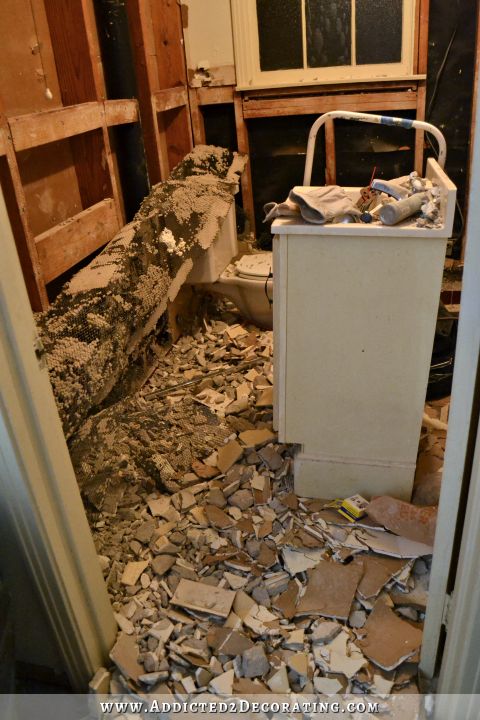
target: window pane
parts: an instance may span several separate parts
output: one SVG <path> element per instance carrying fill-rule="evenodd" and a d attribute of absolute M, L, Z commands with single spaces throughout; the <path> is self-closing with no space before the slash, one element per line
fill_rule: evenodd
<path fill-rule="evenodd" d="M 309 67 L 323 67 L 347 65 L 351 65 L 351 0 L 306 0 L 307 48 L 307 63 Z"/>
<path fill-rule="evenodd" d="M 365 64 L 393 63 L 401 62 L 402 38 L 402 19 L 403 0 L 356 0 L 356 61 L 358 65 Z"/>
<path fill-rule="evenodd" d="M 260 66 L 262 71 L 303 68 L 302 30 L 301 13 L 301 0 L 257 0 L 257 14 L 260 56 Z"/>

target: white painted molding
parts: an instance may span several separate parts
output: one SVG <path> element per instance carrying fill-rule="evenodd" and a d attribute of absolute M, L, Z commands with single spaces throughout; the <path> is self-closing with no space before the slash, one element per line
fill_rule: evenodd
<path fill-rule="evenodd" d="M 415 0 L 404 0 L 403 13 L 402 60 L 398 63 L 341 66 L 322 68 L 305 68 L 271 71 L 262 71 L 260 67 L 260 54 L 257 23 L 256 0 L 230 0 L 231 6 L 235 59 L 238 90 L 256 89 L 349 82 L 362 82 L 422 78 L 426 76 L 413 76 L 413 53 L 415 45 Z"/>
<path fill-rule="evenodd" d="M 453 551 L 460 497 L 464 483 L 470 481 L 468 459 L 477 432 L 478 408 L 475 412 L 479 392 L 477 387 L 479 368 L 480 346 L 480 286 L 478 278 L 480 263 L 480 238 L 478 230 L 480 222 L 480 95 L 477 95 L 476 115 L 466 231 L 466 248 L 462 294 L 454 372 L 439 510 L 438 517 L 420 668 L 427 677 L 433 677 L 435 670 L 443 610 L 451 566 L 458 561 Z M 472 628 L 467 618 L 455 641 L 451 636 L 443 660 L 441 692 L 462 692 L 460 688 L 461 676 L 457 663 L 470 646 Z M 479 516 L 473 516 L 470 507 L 467 513 L 469 520 L 465 526 L 462 554 L 462 572 L 457 575 L 454 592 L 470 593 L 478 615 L 480 596 L 478 587 L 474 596 L 474 584 L 478 579 L 478 560 L 476 566 L 473 558 L 467 559 L 465 547 L 467 542 L 477 542 Z M 469 503 L 478 503 L 477 495 L 480 477 L 472 474 Z M 455 663 L 450 660 L 450 651 L 456 659 Z M 478 664 L 478 649 L 477 645 L 475 668 Z M 477 554 L 479 546 L 472 546 Z"/>
<path fill-rule="evenodd" d="M 105 662 L 116 635 L 116 627 L 61 425 L 47 371 L 41 368 L 34 351 L 36 330 L 23 279 L 3 196 L 0 190 L 0 229 L 2 237 L 2 259 L 0 266 L 0 489 L 3 505 L 16 536 L 16 545 L 25 561 L 51 626 L 44 631 L 53 634 L 63 659 L 64 667 L 74 690 L 85 692 L 91 675 Z"/>

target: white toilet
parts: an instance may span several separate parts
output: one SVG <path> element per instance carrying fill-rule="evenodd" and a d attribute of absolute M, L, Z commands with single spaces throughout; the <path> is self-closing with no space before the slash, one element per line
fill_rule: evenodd
<path fill-rule="evenodd" d="M 233 258 L 238 254 L 235 214 L 235 207 L 233 203 L 231 208 L 223 224 L 218 237 L 207 251 L 196 262 L 187 280 L 188 284 L 200 285 L 205 290 L 228 298 L 234 303 L 245 318 L 259 327 L 269 329 L 273 327 L 273 316 L 271 300 L 273 299 L 272 252 L 260 252 L 245 255 L 232 263 Z"/>

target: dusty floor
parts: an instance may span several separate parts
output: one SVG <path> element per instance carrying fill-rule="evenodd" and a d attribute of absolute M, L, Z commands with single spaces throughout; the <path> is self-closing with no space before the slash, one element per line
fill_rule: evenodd
<path fill-rule="evenodd" d="M 84 444 L 108 427 L 110 451 L 102 449 L 102 462 L 109 451 L 116 459 L 110 468 L 124 467 L 120 477 L 109 477 L 96 511 L 88 505 L 94 539 L 121 632 L 110 656 L 116 668 L 111 681 L 111 692 L 245 694 L 256 693 L 418 693 L 417 672 L 427 594 L 431 548 L 393 535 L 371 520 L 349 523 L 323 501 L 298 498 L 292 492 L 291 463 L 293 448 L 279 444 L 272 429 L 272 333 L 248 327 L 232 311 L 222 310 L 205 320 L 193 337 L 183 337 L 168 353 L 160 353 L 158 366 L 146 385 L 117 416 L 108 409 L 83 437 Z M 431 427 L 423 434 L 416 486 L 418 505 L 423 503 L 430 476 L 441 474 L 442 431 L 432 434 Z M 174 387 L 214 370 L 220 373 L 186 389 Z M 137 461 L 140 444 L 149 446 L 148 462 Z M 153 397 L 152 393 L 167 386 L 172 388 L 165 397 Z M 438 418 L 444 402 L 427 411 Z M 90 499 L 99 499 L 97 486 Z"/>

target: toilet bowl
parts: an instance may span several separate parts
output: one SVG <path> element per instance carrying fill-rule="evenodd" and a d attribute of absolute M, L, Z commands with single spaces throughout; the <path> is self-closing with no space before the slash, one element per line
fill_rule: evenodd
<path fill-rule="evenodd" d="M 220 230 L 219 235 L 212 245 L 195 264 L 186 281 L 190 284 L 199 285 L 201 289 L 230 299 L 246 319 L 261 328 L 271 329 L 273 325 L 272 301 L 273 297 L 272 252 L 260 252 L 244 255 L 232 263 L 232 259 L 238 254 L 235 215 L 235 208 L 233 204 Z"/>
<path fill-rule="evenodd" d="M 260 328 L 271 329 L 273 325 L 272 298 L 273 298 L 272 257 L 272 252 L 261 252 L 242 256 L 239 260 L 228 266 L 216 282 L 207 286 L 208 291 L 228 297 L 236 306 L 244 317 Z"/>

